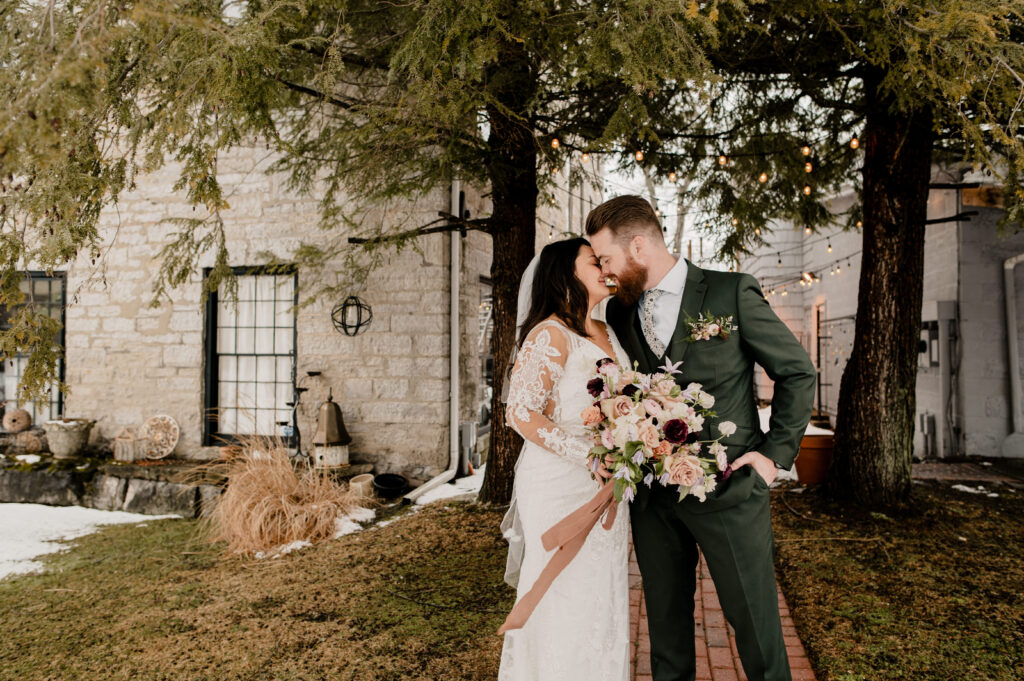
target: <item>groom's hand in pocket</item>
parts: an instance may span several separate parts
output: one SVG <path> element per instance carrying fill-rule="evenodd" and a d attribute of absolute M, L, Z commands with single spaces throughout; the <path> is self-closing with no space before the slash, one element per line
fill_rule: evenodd
<path fill-rule="evenodd" d="M 735 470 L 750 464 L 768 485 L 772 484 L 778 474 L 778 469 L 773 460 L 756 451 L 750 451 L 737 458 L 732 464 L 732 468 Z"/>

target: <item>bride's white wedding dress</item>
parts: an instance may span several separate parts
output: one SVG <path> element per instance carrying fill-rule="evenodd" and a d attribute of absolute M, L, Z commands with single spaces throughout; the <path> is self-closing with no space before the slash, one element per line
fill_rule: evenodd
<path fill-rule="evenodd" d="M 585 385 L 595 374 L 597 360 L 607 356 L 606 351 L 555 320 L 545 320 L 531 330 L 518 355 L 512 372 L 506 410 L 507 422 L 526 440 L 517 465 L 513 505 L 503 527 L 516 515 L 515 529 L 506 532 L 513 547 L 520 538 L 524 547 L 517 588 L 517 601 L 530 589 L 553 553 L 544 550 L 540 536 L 558 521 L 589 500 L 601 489 L 587 468 L 586 456 L 591 446 L 579 414 L 594 402 Z M 506 632 L 498 679 L 504 681 L 626 681 L 629 673 L 628 504 L 622 501 L 612 528 L 606 531 L 599 523 L 592 529 L 577 557 L 557 576 L 523 628 Z M 620 366 L 629 366 L 627 356 L 609 326 L 608 335 Z M 510 554 L 510 572 L 514 575 L 514 560 Z"/>

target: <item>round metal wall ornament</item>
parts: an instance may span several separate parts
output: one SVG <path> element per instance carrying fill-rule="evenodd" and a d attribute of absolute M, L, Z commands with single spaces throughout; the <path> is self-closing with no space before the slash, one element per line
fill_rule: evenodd
<path fill-rule="evenodd" d="M 350 295 L 341 303 L 332 308 L 331 316 L 335 329 L 349 336 L 354 336 L 367 327 L 372 319 L 372 311 L 369 305 L 354 295 Z"/>

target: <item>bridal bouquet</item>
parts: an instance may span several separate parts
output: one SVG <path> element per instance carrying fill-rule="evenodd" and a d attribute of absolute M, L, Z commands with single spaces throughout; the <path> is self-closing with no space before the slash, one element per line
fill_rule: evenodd
<path fill-rule="evenodd" d="M 633 501 L 638 483 L 650 487 L 656 479 L 662 484 L 679 486 L 679 501 L 692 494 L 701 501 L 732 473 L 726 457 L 726 448 L 719 440 L 735 432 L 735 424 L 725 421 L 718 424 L 719 436 L 713 439 L 700 439 L 705 418 L 713 416 L 714 397 L 701 389 L 701 384 L 691 383 L 683 390 L 673 378 L 678 366 L 667 360 L 658 373 L 646 374 L 633 369 L 623 370 L 613 359 L 605 358 L 597 362 L 596 376 L 587 383 L 587 390 L 595 399 L 594 403 L 582 411 L 581 417 L 595 444 L 587 456 L 593 473 L 603 460 L 613 475 L 615 500 Z"/>

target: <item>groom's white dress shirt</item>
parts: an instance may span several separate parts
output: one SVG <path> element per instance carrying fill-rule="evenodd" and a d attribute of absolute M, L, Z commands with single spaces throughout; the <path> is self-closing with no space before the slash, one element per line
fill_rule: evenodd
<path fill-rule="evenodd" d="M 667 348 L 677 323 L 687 274 L 687 263 L 683 257 L 678 257 L 676 263 L 653 288 L 663 292 L 654 303 L 654 326 L 655 334 L 663 346 Z M 646 290 L 637 307 L 637 315 L 642 318 L 643 303 L 647 295 Z"/>

